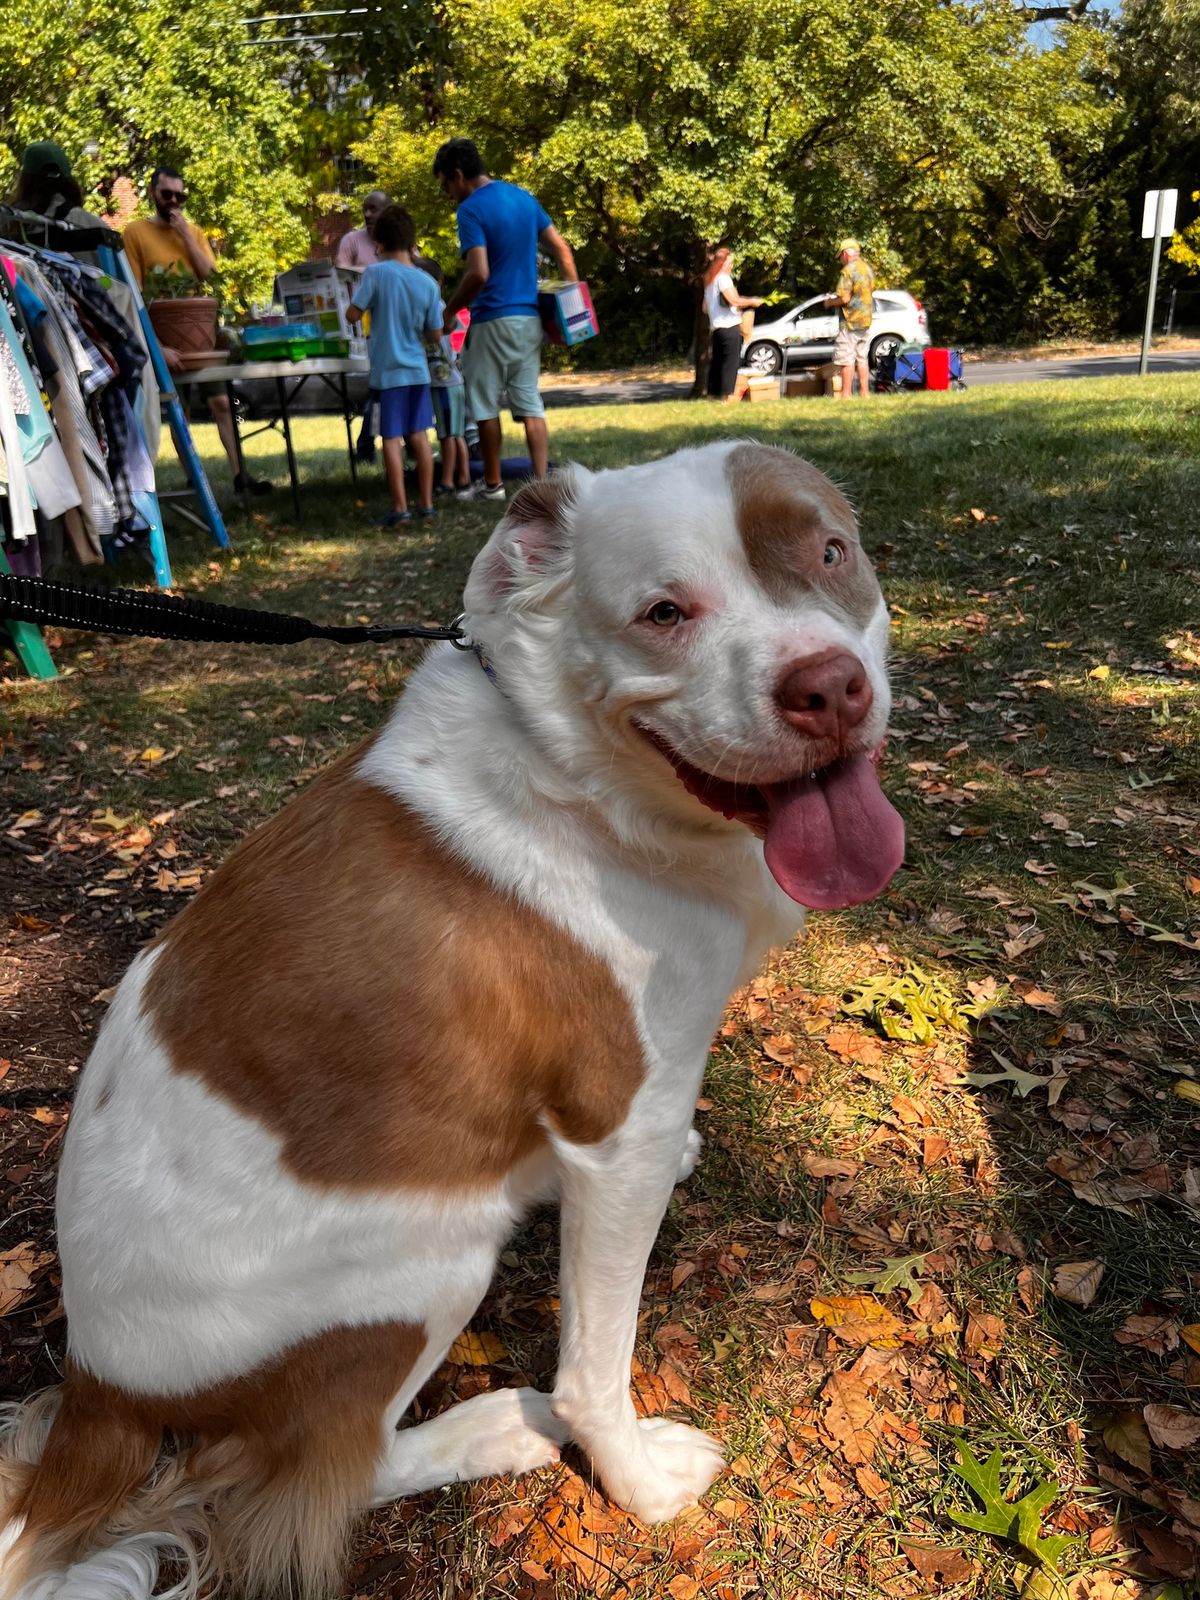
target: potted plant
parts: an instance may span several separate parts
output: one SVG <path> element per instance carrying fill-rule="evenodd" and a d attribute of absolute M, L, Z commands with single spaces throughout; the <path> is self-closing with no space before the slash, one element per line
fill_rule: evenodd
<path fill-rule="evenodd" d="M 212 353 L 216 346 L 218 300 L 213 294 L 204 292 L 204 288 L 192 272 L 177 262 L 167 266 L 152 266 L 147 271 L 143 291 L 148 313 L 160 344 L 175 349 L 183 356 Z"/>

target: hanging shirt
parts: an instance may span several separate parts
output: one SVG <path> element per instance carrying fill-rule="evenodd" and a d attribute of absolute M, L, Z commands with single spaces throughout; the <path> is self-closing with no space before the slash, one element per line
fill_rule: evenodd
<path fill-rule="evenodd" d="M 124 248 L 140 287 L 144 287 L 148 270 L 154 266 L 168 268 L 176 264 L 191 273 L 192 267 L 182 240 L 173 228 L 153 218 L 142 218 L 129 223 L 123 233 Z M 215 265 L 215 258 L 205 235 L 195 224 L 188 222 L 186 226 L 193 240 L 209 263 Z"/>

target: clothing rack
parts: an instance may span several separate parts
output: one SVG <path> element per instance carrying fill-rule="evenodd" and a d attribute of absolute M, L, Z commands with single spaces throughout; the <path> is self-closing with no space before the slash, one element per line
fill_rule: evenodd
<path fill-rule="evenodd" d="M 223 518 L 192 437 L 188 420 L 134 275 L 123 252 L 116 253 L 108 246 L 102 246 L 96 251 L 102 266 L 111 276 L 126 283 L 134 295 L 141 326 L 160 393 L 160 401 L 189 484 L 188 490 L 163 492 L 158 495 L 159 502 L 180 502 L 194 498 L 200 507 L 198 515 L 183 503 L 175 503 L 175 509 L 189 521 L 207 533 L 221 549 L 229 548 L 230 542 Z M 159 575 L 156 559 L 156 577 L 160 587 L 171 587 L 171 578 L 163 541 L 164 581 Z"/>
<path fill-rule="evenodd" d="M 104 226 L 81 227 L 0 204 L 0 248 L 5 240 L 31 249 L 70 254 L 93 253 L 106 276 L 127 285 L 132 294 L 151 365 L 160 390 L 161 403 L 190 486 L 168 498 L 194 498 L 199 502 L 200 516 L 181 505 L 176 509 L 211 535 L 217 546 L 228 549 L 229 541 L 224 522 L 190 432 L 188 422 L 134 276 L 125 257 L 120 234 Z M 169 497 L 145 490 L 134 492 L 133 503 L 145 522 L 156 584 L 161 588 L 171 588 L 172 578 L 160 501 Z M 22 665 L 31 676 L 44 679 L 58 675 L 39 629 L 30 624 L 9 623 L 5 625 Z M 12 571 L 0 549 L 0 572 Z M 135 426 L 143 432 L 134 412 Z"/>

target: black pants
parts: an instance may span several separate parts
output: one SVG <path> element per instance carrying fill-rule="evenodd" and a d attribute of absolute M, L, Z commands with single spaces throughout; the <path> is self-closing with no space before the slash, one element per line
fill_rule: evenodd
<path fill-rule="evenodd" d="M 742 346 L 741 326 L 713 330 L 708 386 L 710 396 L 723 397 L 731 395 L 734 391 Z"/>

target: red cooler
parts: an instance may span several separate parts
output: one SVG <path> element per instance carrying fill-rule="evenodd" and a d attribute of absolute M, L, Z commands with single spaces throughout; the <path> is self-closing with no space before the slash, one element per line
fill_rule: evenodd
<path fill-rule="evenodd" d="M 948 348 L 929 347 L 924 351 L 925 373 L 925 387 L 929 390 L 948 391 L 951 385 L 950 370 L 950 359 L 951 353 Z"/>

